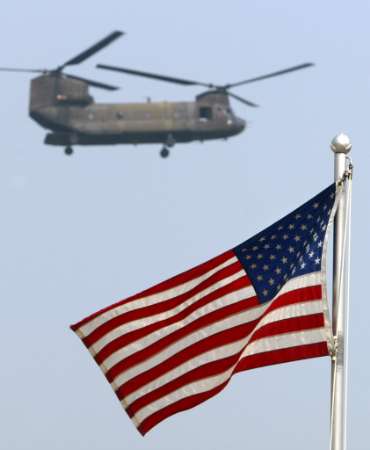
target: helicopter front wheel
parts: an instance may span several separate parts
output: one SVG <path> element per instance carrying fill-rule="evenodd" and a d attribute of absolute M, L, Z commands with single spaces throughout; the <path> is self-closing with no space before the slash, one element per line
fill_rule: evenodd
<path fill-rule="evenodd" d="M 67 146 L 64 151 L 65 155 L 71 156 L 73 153 L 74 152 L 72 147 L 71 146 Z"/>
<path fill-rule="evenodd" d="M 160 152 L 160 156 L 163 158 L 167 158 L 168 157 L 170 153 L 169 149 L 165 146 L 163 146 Z"/>

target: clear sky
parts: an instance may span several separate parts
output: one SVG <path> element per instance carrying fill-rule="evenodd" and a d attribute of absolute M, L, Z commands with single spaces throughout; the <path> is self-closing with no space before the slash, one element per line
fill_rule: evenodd
<path fill-rule="evenodd" d="M 344 130 L 352 137 L 355 169 L 353 219 L 348 450 L 368 450 L 368 427 L 370 411 L 370 367 L 367 344 L 370 340 L 367 259 L 369 252 L 369 119 L 370 79 L 369 28 L 370 6 L 367 1 L 237 1 L 113 1 L 95 2 L 66 0 L 62 2 L 12 0 L 1 5 L 1 66 L 55 67 L 115 29 L 127 31 L 126 36 L 70 72 L 123 86 L 116 94 L 91 90 L 96 100 L 107 102 L 142 101 L 149 95 L 154 100 L 191 100 L 200 90 L 95 70 L 95 63 L 115 64 L 161 73 L 219 83 L 231 82 L 308 61 L 317 63 L 314 68 L 239 88 L 235 92 L 261 105 L 257 110 L 233 103 L 236 113 L 248 121 L 249 129 L 241 135 L 226 141 L 177 145 L 167 161 L 158 157 L 159 145 L 76 148 L 75 156 L 67 158 L 61 149 L 43 145 L 45 131 L 27 117 L 29 75 L 1 73 L 0 100 L 1 138 L 0 163 L 1 231 L 0 282 L 2 356 L 0 378 L 0 450 L 129 450 L 314 449 L 328 448 L 330 360 L 324 358 L 250 371 L 237 375 L 221 394 L 200 406 L 166 420 L 144 438 L 135 430 L 101 373 L 69 325 L 92 312 L 203 261 L 245 240 L 327 186 L 333 179 L 333 158 L 329 146 L 332 136 Z"/>

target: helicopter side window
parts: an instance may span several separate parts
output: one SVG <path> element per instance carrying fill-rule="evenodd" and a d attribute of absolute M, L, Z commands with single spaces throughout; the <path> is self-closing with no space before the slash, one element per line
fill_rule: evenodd
<path fill-rule="evenodd" d="M 207 121 L 212 120 L 212 108 L 207 106 L 201 106 L 199 109 L 199 119 L 202 121 Z"/>

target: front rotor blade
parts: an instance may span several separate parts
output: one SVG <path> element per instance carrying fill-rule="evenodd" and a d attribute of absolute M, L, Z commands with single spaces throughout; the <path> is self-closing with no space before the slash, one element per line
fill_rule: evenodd
<path fill-rule="evenodd" d="M 312 63 L 304 63 L 299 65 L 288 68 L 274 72 L 264 75 L 252 78 L 235 83 L 229 84 L 224 87 L 229 88 L 234 87 L 253 82 L 262 80 L 273 77 L 278 76 L 295 71 L 303 69 L 310 67 L 315 65 Z"/>
<path fill-rule="evenodd" d="M 14 72 L 18 72 L 35 73 L 43 73 L 48 72 L 44 69 L 32 69 L 14 68 L 8 68 L 0 67 L 0 71 Z"/>
<path fill-rule="evenodd" d="M 65 67 L 69 65 L 75 65 L 80 63 L 84 61 L 91 56 L 105 47 L 124 34 L 122 31 L 114 31 L 107 36 L 73 58 L 69 60 L 62 65 L 57 68 L 57 71 L 61 71 Z"/>
<path fill-rule="evenodd" d="M 119 87 L 107 84 L 89 79 L 72 75 L 67 74 L 63 74 L 68 78 L 78 80 L 86 83 L 91 86 L 107 90 L 112 91 L 120 89 Z"/>
<path fill-rule="evenodd" d="M 152 79 L 174 83 L 184 85 L 196 85 L 203 86 L 211 88 L 215 86 L 214 85 L 186 79 L 179 78 L 147 72 L 136 70 L 121 67 L 99 64 L 95 67 L 103 69 L 120 72 L 132 75 L 144 77 Z"/>
<path fill-rule="evenodd" d="M 258 107 L 260 106 L 256 104 L 237 95 L 231 92 L 227 92 L 228 95 L 233 98 L 237 100 L 242 103 L 251 107 Z"/>

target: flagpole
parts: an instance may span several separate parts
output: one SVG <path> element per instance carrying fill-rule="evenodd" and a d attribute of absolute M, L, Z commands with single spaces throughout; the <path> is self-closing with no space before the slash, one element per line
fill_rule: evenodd
<path fill-rule="evenodd" d="M 349 218 L 346 209 L 349 203 L 347 186 L 344 186 L 345 194 L 340 196 L 334 223 L 333 281 L 333 291 L 332 322 L 335 345 L 331 368 L 331 450 L 346 450 L 346 417 L 347 395 L 346 388 L 347 368 L 346 347 L 347 333 L 346 310 L 346 297 L 347 291 L 346 286 L 348 275 L 348 267 L 346 267 L 346 243 L 349 239 L 348 232 L 348 222 Z M 334 177 L 336 182 L 343 179 L 347 175 L 348 162 L 347 155 L 351 149 L 352 145 L 348 136 L 344 134 L 339 134 L 332 140 L 331 148 L 335 155 L 334 170 Z"/>

